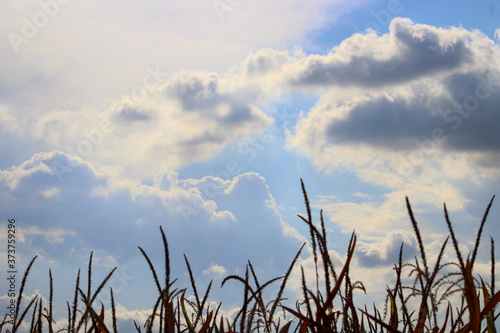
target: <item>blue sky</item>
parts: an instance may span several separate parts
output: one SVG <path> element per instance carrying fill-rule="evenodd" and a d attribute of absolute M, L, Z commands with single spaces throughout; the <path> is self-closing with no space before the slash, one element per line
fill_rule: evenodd
<path fill-rule="evenodd" d="M 442 205 L 446 202 L 464 251 L 469 251 L 486 205 L 499 188 L 500 134 L 500 5 L 495 1 L 328 1 L 207 1 L 159 2 L 109 1 L 105 4 L 52 0 L 28 3 L 11 1 L 1 4 L 0 43 L 0 212 L 2 235 L 6 235 L 6 220 L 16 218 L 18 264 L 20 272 L 34 255 L 39 256 L 30 276 L 26 295 L 39 291 L 47 298 L 48 267 L 54 272 L 58 307 L 62 319 L 79 268 L 85 271 L 90 251 L 94 251 L 96 279 L 118 266 L 117 275 L 112 282 L 120 308 L 119 319 L 124 331 L 134 328 L 130 318 L 144 319 L 155 299 L 152 279 L 136 246 L 142 246 L 161 267 L 162 245 L 158 227 L 162 225 L 170 242 L 173 274 L 179 277 L 179 287 L 188 287 L 183 253 L 187 254 L 201 288 L 214 278 L 213 301 L 223 300 L 227 315 L 239 304 L 241 293 L 237 285 L 218 288 L 224 275 L 242 274 L 249 259 L 265 280 L 282 274 L 308 234 L 296 215 L 305 213 L 299 178 L 305 180 L 316 220 L 323 208 L 334 259 L 340 266 L 352 230 L 360 237 L 353 272 L 361 279 L 368 276 L 366 301 L 378 300 L 390 276 L 400 242 L 405 242 L 407 259 L 418 253 L 405 208 L 405 195 L 413 203 L 429 252 L 435 254 L 446 234 Z M 494 204 L 484 238 L 498 237 L 499 208 Z M 488 240 L 481 249 L 485 262 L 477 265 L 478 273 L 487 274 Z M 311 268 L 311 258 L 307 250 L 298 264 Z M 1 238 L 0 255 L 6 259 L 5 237 Z M 6 291 L 0 290 L 0 304 L 8 304 Z M 289 295 L 300 291 L 292 278 Z"/>

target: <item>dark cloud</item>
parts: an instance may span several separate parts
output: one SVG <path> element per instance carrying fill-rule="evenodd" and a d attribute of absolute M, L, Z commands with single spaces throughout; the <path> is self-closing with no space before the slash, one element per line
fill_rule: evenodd
<path fill-rule="evenodd" d="M 171 79 L 171 80 L 165 90 L 168 97 L 179 100 L 184 110 L 189 111 L 203 109 L 209 109 L 214 107 L 221 101 L 221 97 L 218 92 L 218 83 L 219 79 L 216 74 L 182 73 Z"/>
<path fill-rule="evenodd" d="M 397 150 L 410 148 L 414 146 L 414 141 L 430 135 L 430 131 L 437 126 L 439 120 L 435 117 L 430 116 L 430 111 L 425 104 L 425 100 L 416 100 L 411 104 L 400 98 L 393 100 L 389 100 L 386 96 L 378 99 L 355 106 L 349 113 L 347 118 L 339 120 L 332 120 L 327 127 L 327 133 L 329 140 L 332 144 L 361 143 L 368 145 L 389 148 Z"/>
<path fill-rule="evenodd" d="M 449 105 L 443 106 L 442 113 L 442 117 L 450 128 L 447 132 L 449 138 L 444 142 L 448 149 L 459 151 L 471 151 L 500 152 L 500 67 L 492 72 L 488 71 L 484 73 L 475 74 L 471 73 L 451 76 L 446 82 L 448 90 L 453 99 Z"/>
<path fill-rule="evenodd" d="M 469 73 L 452 75 L 441 83 L 449 94 L 437 96 L 431 91 L 423 94 L 416 94 L 410 98 L 398 96 L 391 98 L 386 96 L 376 97 L 371 100 L 353 106 L 346 117 L 342 119 L 331 119 L 326 126 L 326 132 L 331 144 L 361 144 L 395 150 L 406 149 L 416 149 L 418 142 L 431 139 L 436 130 L 440 131 L 440 139 L 435 141 L 444 149 L 456 151 L 500 151 L 500 85 L 495 85 L 495 76 L 490 73 L 473 74 Z"/>
<path fill-rule="evenodd" d="M 258 100 L 258 96 L 254 95 L 248 90 L 244 90 L 229 92 L 220 87 L 220 78 L 215 73 L 203 73 L 185 72 L 173 77 L 165 88 L 165 94 L 170 98 L 179 102 L 184 112 L 195 112 L 201 117 L 209 119 L 215 119 L 226 125 L 234 125 L 254 121 L 258 116 L 252 108 L 252 103 Z"/>
<path fill-rule="evenodd" d="M 397 18 L 392 21 L 388 40 L 378 36 L 373 33 L 365 36 L 355 35 L 345 41 L 332 53 L 326 56 L 307 57 L 302 64 L 303 68 L 299 72 L 298 76 L 292 80 L 294 84 L 337 85 L 352 85 L 364 87 L 375 87 L 409 81 L 444 71 L 450 71 L 472 61 L 472 52 L 468 40 L 469 35 L 466 31 L 458 30 L 440 30 L 434 27 L 423 25 L 415 25 L 408 19 Z M 382 55 L 378 53 L 386 53 Z"/>
<path fill-rule="evenodd" d="M 115 116 L 115 119 L 126 122 L 147 121 L 151 120 L 152 119 L 151 112 L 146 111 L 136 107 L 133 107 L 127 104 L 124 104 L 117 112 Z"/>

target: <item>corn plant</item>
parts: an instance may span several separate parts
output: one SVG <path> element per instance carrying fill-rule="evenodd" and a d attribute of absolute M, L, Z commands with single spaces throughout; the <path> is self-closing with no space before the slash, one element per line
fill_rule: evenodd
<path fill-rule="evenodd" d="M 146 261 L 158 293 L 152 304 L 151 314 L 144 323 L 132 322 L 138 332 L 185 333 L 290 333 L 383 332 L 400 333 L 443 332 L 466 333 L 496 333 L 495 321 L 500 317 L 495 310 L 500 301 L 500 293 L 495 290 L 495 241 L 490 239 L 491 273 L 489 284 L 473 272 L 485 223 L 493 203 L 494 196 L 489 203 L 480 224 L 472 252 L 464 260 L 445 204 L 444 217 L 449 234 L 443 241 L 436 259 L 433 265 L 429 262 L 420 230 L 408 198 L 406 204 L 410 222 L 418 243 L 419 257 L 403 263 L 404 243 L 400 246 L 398 262 L 394 264 L 395 282 L 393 287 L 385 286 L 387 295 L 382 309 L 357 305 L 354 298 L 356 290 L 367 293 L 362 281 L 351 281 L 350 267 L 355 251 L 357 239 L 356 234 L 352 233 L 347 250 L 345 263 L 341 269 L 335 267 L 329 254 L 325 224 L 321 210 L 318 224 L 314 224 L 309 199 L 302 179 L 301 185 L 307 215 L 297 217 L 308 226 L 315 277 L 311 284 L 306 280 L 304 268 L 300 266 L 302 295 L 296 302 L 295 309 L 288 306 L 284 294 L 292 272 L 296 267 L 306 243 L 296 253 L 284 275 L 264 282 L 260 281 L 251 262 L 247 262 L 244 276 L 232 275 L 223 278 L 221 288 L 230 283 L 240 283 L 243 287 L 243 297 L 242 306 L 231 321 L 220 314 L 221 302 L 216 307 L 209 300 L 212 280 L 201 297 L 188 258 L 184 255 L 193 297 L 187 297 L 188 288 L 180 289 L 174 286 L 178 281 L 171 278 L 169 249 L 166 235 L 160 225 L 160 230 L 164 251 L 164 276 L 161 280 L 154 265 L 143 249 L 139 247 L 140 252 Z M 117 332 L 115 301 L 112 287 L 110 288 L 111 304 L 111 325 L 105 323 L 105 309 L 103 304 L 96 305 L 97 298 L 116 269 L 112 270 L 92 292 L 92 252 L 88 264 L 88 283 L 84 291 L 80 285 L 80 269 L 77 275 L 73 300 L 67 303 L 67 324 L 63 330 L 69 333 L 100 333 Z M 0 332 L 22 332 L 27 325 L 30 332 L 54 332 L 53 295 L 53 275 L 49 269 L 49 298 L 46 303 L 39 295 L 28 301 L 23 294 L 30 271 L 37 257 L 33 257 L 24 273 L 16 305 L 15 319 L 7 321 L 7 314 L 0 323 Z M 271 300 L 264 299 L 264 290 L 273 284 L 280 283 L 277 295 Z M 444 263 L 444 252 L 452 244 L 456 260 Z M 21 303 L 28 302 L 21 314 Z M 453 303 L 451 298 L 460 300 Z"/>

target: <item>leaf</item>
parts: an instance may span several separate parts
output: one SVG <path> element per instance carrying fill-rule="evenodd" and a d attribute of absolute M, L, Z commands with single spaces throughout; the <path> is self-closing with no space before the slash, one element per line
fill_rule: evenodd
<path fill-rule="evenodd" d="M 350 264 L 350 262 L 353 256 L 356 243 L 356 236 L 354 236 L 352 244 L 350 249 L 349 250 L 346 261 L 342 270 L 337 280 L 337 282 L 333 289 L 329 294 L 327 299 L 323 306 L 323 310 L 325 313 L 329 306 L 330 307 L 340 288 L 342 283 L 342 281 L 347 271 Z"/>
<path fill-rule="evenodd" d="M 494 315 L 492 311 L 491 311 L 486 314 L 486 315 L 488 331 L 490 333 L 496 333 L 496 330 L 493 317 Z M 487 288 L 482 278 L 480 278 L 481 280 L 483 294 L 485 306 L 489 301 L 490 300 Z"/>
<path fill-rule="evenodd" d="M 108 331 L 103 325 L 104 321 L 104 317 L 105 311 L 104 306 L 101 301 L 101 311 L 99 315 L 99 318 L 102 320 L 97 320 L 97 328 L 98 332 L 103 333 L 109 332 Z"/>
<path fill-rule="evenodd" d="M 500 292 L 497 292 L 488 302 L 480 313 L 480 317 L 481 319 L 485 317 L 488 313 L 494 309 L 496 305 L 500 302 Z M 467 324 L 457 331 L 457 333 L 466 333 L 471 331 L 472 329 L 470 323 Z"/>
<path fill-rule="evenodd" d="M 285 306 L 282 306 L 282 308 L 289 312 L 296 317 L 305 323 L 309 324 L 308 325 L 312 324 L 312 320 L 309 318 L 294 310 Z"/>
<path fill-rule="evenodd" d="M 447 310 L 445 318 L 445 320 L 442 327 L 440 331 L 440 333 L 444 333 L 446 328 L 449 316 L 451 305 L 452 304 L 448 304 Z"/>
<path fill-rule="evenodd" d="M 228 332 L 226 333 L 234 333 L 229 322 L 229 319 L 225 319 L 227 320 L 228 330 Z"/>
<path fill-rule="evenodd" d="M 481 320 L 479 300 L 478 299 L 477 294 L 472 275 L 472 266 L 470 261 L 468 258 L 464 272 L 464 292 L 468 306 L 469 316 L 469 322 L 470 328 L 473 333 L 480 333 L 480 324 Z"/>
<path fill-rule="evenodd" d="M 187 313 L 185 306 L 185 300 L 184 295 L 185 297 L 185 290 L 181 296 L 181 303 L 180 301 L 182 311 L 188 327 L 190 333 L 196 333 Z"/>
<path fill-rule="evenodd" d="M 389 332 L 394 333 L 402 333 L 402 332 L 398 330 L 387 324 L 381 320 L 377 318 L 365 311 L 361 309 L 358 309 L 369 318 L 373 320 L 379 324 L 383 327 Z"/>
<path fill-rule="evenodd" d="M 105 325 L 104 322 L 104 306 L 101 302 L 102 306 L 101 313 L 102 314 L 98 315 L 97 314 L 93 308 L 91 307 L 90 303 L 81 289 L 79 289 L 79 291 L 81 295 L 82 300 L 86 306 L 87 310 L 90 314 L 92 318 L 96 323 L 96 327 L 98 332 L 103 333 L 109 333 L 109 331 Z"/>
<path fill-rule="evenodd" d="M 210 323 L 212 319 L 213 315 L 213 311 L 211 311 L 208 315 L 205 322 L 201 328 L 199 332 L 200 333 L 207 333 L 208 330 L 210 326 Z"/>
<path fill-rule="evenodd" d="M 225 333 L 224 326 L 223 316 L 221 316 L 220 321 L 220 329 L 219 329 L 216 324 L 215 327 L 215 332 L 218 333 Z"/>
<path fill-rule="evenodd" d="M 292 321 L 290 321 L 282 327 L 279 332 L 280 333 L 288 333 L 289 329 L 291 325 Z"/>
<path fill-rule="evenodd" d="M 489 301 L 485 306 L 483 309 L 480 314 L 481 318 L 483 318 L 488 313 L 493 310 L 500 301 L 500 292 L 497 292 Z"/>
<path fill-rule="evenodd" d="M 300 333 L 306 333 L 309 326 L 310 325 L 306 322 L 302 322 L 302 324 L 300 328 Z"/>
<path fill-rule="evenodd" d="M 390 289 L 387 286 L 387 290 L 389 295 L 391 307 L 391 313 L 390 322 L 390 326 L 397 330 L 398 327 L 399 320 L 398 316 L 398 312 L 395 300 L 393 295 Z"/>

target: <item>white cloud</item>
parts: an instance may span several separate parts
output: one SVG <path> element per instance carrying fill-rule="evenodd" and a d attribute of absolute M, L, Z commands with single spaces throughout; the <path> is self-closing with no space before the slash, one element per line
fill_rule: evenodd
<path fill-rule="evenodd" d="M 320 94 L 321 98 L 309 113 L 303 115 L 288 137 L 288 147 L 304 154 L 321 170 L 356 167 L 360 175 L 366 179 L 374 172 L 401 175 L 410 158 L 410 167 L 426 164 L 442 168 L 443 154 L 457 158 L 459 153 L 476 154 L 473 159 L 479 167 L 494 165 L 498 154 L 496 144 L 498 134 L 493 125 L 500 116 L 495 107 L 500 97 L 498 86 L 499 63 L 497 47 L 483 35 L 460 28 L 445 29 L 414 23 L 407 19 L 396 18 L 392 21 L 389 33 L 378 37 L 374 32 L 364 35 L 356 34 L 345 40 L 326 55 L 305 55 L 297 50 L 293 55 L 266 47 L 248 56 L 239 70 L 227 72 L 221 76 L 212 72 L 178 72 L 144 85 L 116 100 L 107 108 L 81 108 L 77 111 L 61 109 L 44 113 L 25 126 L 25 133 L 32 132 L 34 139 L 43 142 L 47 150 L 57 149 L 103 164 L 120 163 L 127 175 L 136 178 L 150 178 L 160 170 L 175 170 L 184 165 L 209 159 L 237 141 L 259 133 L 271 124 L 272 119 L 260 109 L 289 89 Z"/>
<path fill-rule="evenodd" d="M 212 263 L 209 267 L 202 272 L 202 275 L 214 276 L 223 277 L 226 275 L 227 275 L 227 270 L 222 266 Z"/>
<path fill-rule="evenodd" d="M 25 227 L 22 230 L 22 234 L 19 235 L 19 240 L 24 243 L 26 239 L 31 239 L 37 236 L 42 236 L 46 239 L 49 244 L 59 244 L 63 242 L 65 237 L 69 236 L 73 236 L 76 234 L 71 231 L 67 231 L 63 229 L 53 229 L 49 231 L 45 230 L 41 230 L 38 226 L 34 225 L 35 226 Z M 44 198 L 47 199 L 49 198 Z"/>
<path fill-rule="evenodd" d="M 18 148 L 2 147 L 2 155 L 19 162 L 36 152 L 58 149 L 67 152 L 67 144 L 75 151 L 80 143 L 88 138 L 82 132 L 99 130 L 99 120 L 109 119 L 110 113 L 119 113 L 112 120 L 122 120 L 123 127 L 128 119 L 128 127 L 120 132 L 104 133 L 107 144 L 86 146 L 95 162 L 107 163 L 125 152 L 134 156 L 122 161 L 126 167 L 136 160 L 161 160 L 160 166 L 150 164 L 149 170 L 143 166 L 141 172 L 150 174 L 162 167 L 172 168 L 211 157 L 233 141 L 260 130 L 270 123 L 265 115 L 259 115 L 259 105 L 248 91 L 228 92 L 220 85 L 211 93 L 205 85 L 205 92 L 214 94 L 212 112 L 197 112 L 181 116 L 172 113 L 182 107 L 181 96 L 161 96 L 149 101 L 136 98 L 154 86 L 165 84 L 171 77 L 188 69 L 194 71 L 224 73 L 250 53 L 271 45 L 281 48 L 287 48 L 303 40 L 310 31 L 331 23 L 335 18 L 361 4 L 336 0 L 314 0 L 305 5 L 299 1 L 279 1 L 270 3 L 265 1 L 232 3 L 221 19 L 212 1 L 176 4 L 151 2 L 141 3 L 112 1 L 106 4 L 60 3 L 54 0 L 39 3 L 9 4 L 0 14 L 1 29 L 7 35 L 15 34 L 19 39 L 5 38 L 0 41 L 0 53 L 4 54 L 0 69 L 4 74 L 0 80 L 1 104 L 0 119 L 20 140 L 14 145 Z M 186 80 L 198 80 L 200 84 L 222 82 L 212 74 L 196 74 Z M 249 117 L 245 127 L 231 126 L 230 121 L 243 121 L 243 117 Z M 219 117 L 219 121 L 211 119 L 205 123 L 202 115 Z M 184 124 L 192 120 L 200 126 L 189 127 Z M 1 141 L 14 138 L 2 132 Z M 234 87 L 234 82 L 227 82 L 226 87 Z M 47 22 L 35 21 L 47 16 Z M 135 167 L 134 174 L 140 174 L 139 167 Z M 119 142 L 124 150 L 115 148 Z M 156 90 L 158 96 L 166 92 Z M 220 122 L 225 115 L 225 126 Z"/>
<path fill-rule="evenodd" d="M 473 62 L 473 58 L 476 54 L 469 44 L 468 39 L 477 39 L 482 37 L 469 32 L 463 29 L 440 29 L 426 25 L 414 24 L 408 19 L 396 18 L 391 21 L 388 34 L 377 36 L 373 31 L 364 35 L 356 34 L 346 39 L 338 46 L 333 48 L 332 52 L 325 56 L 312 56 L 304 58 L 294 66 L 295 71 L 291 74 L 292 80 L 295 84 L 376 87 L 391 85 L 410 81 L 441 72 L 453 71 L 461 66 L 466 66 Z"/>
<path fill-rule="evenodd" d="M 345 233 L 349 233 L 354 230 L 363 238 L 380 241 L 381 237 L 385 237 L 393 232 L 402 232 L 411 229 L 405 198 L 407 196 L 415 212 L 426 212 L 420 222 L 425 230 L 439 230 L 445 226 L 444 220 L 437 223 L 431 217 L 442 212 L 443 203 L 446 203 L 449 211 L 462 213 L 464 220 L 472 217 L 465 212 L 465 207 L 468 201 L 459 190 L 447 184 L 435 184 L 435 188 L 425 185 L 417 185 L 407 186 L 403 190 L 393 191 L 380 197 L 376 197 L 371 200 L 365 200 L 359 203 L 341 200 L 335 197 L 321 196 L 313 202 L 313 207 L 324 210 L 326 218 L 337 225 Z"/>
<path fill-rule="evenodd" d="M 18 35 L 23 43 L 11 42 L 8 37 L 3 39 L 0 48 L 6 56 L 0 67 L 6 75 L 1 78 L 0 84 L 14 88 L 9 94 L 12 101 L 38 108 L 52 104 L 54 95 L 58 95 L 60 108 L 75 108 L 83 103 L 96 106 L 114 96 L 118 96 L 142 81 L 147 72 L 145 68 L 159 66 L 163 71 L 174 72 L 185 69 L 225 71 L 233 62 L 243 59 L 248 53 L 265 46 L 274 45 L 280 48 L 302 41 L 309 31 L 322 27 L 359 4 L 335 0 L 316 0 L 308 2 L 306 7 L 301 1 L 277 1 L 271 2 L 259 0 L 235 2 L 227 6 L 231 9 L 219 16 L 213 1 L 204 2 L 162 3 L 150 1 L 143 3 L 112 1 L 106 4 L 68 3 L 60 6 L 44 25 L 33 21 L 33 16 L 40 12 L 42 17 L 47 11 L 38 3 L 10 4 L 1 12 L 2 31 Z M 44 94 L 36 87 L 39 82 L 44 82 Z M 28 33 L 30 24 L 34 25 L 33 33 Z M 57 1 L 46 1 L 57 5 Z M 22 88 L 25 94 L 18 94 Z"/>
<path fill-rule="evenodd" d="M 378 267 L 382 266 L 386 267 L 390 267 L 398 262 L 399 253 L 403 243 L 403 254 L 402 259 L 404 263 L 410 258 L 414 258 L 418 247 L 416 241 L 415 236 L 409 232 L 401 231 L 399 230 L 390 232 L 382 241 L 374 243 L 366 243 L 359 241 L 356 257 L 359 261 L 360 266 L 365 267 Z"/>
<path fill-rule="evenodd" d="M 189 163 L 200 162 L 212 157 L 228 146 L 251 135 L 256 135 L 272 123 L 272 119 L 259 109 L 261 92 L 239 87 L 229 78 L 221 78 L 215 73 L 182 72 L 169 78 L 165 84 L 148 88 L 140 98 L 125 96 L 106 110 L 90 109 L 82 109 L 77 111 L 63 110 L 54 110 L 24 124 L 26 131 L 30 128 L 35 139 L 44 143 L 47 149 L 56 149 L 81 158 L 107 164 L 120 163 L 126 174 L 142 179 L 152 177 L 161 170 L 174 170 Z"/>
<path fill-rule="evenodd" d="M 41 266 L 51 262 L 58 268 L 75 273 L 79 265 L 83 264 L 91 250 L 95 250 L 95 263 L 105 272 L 116 266 L 126 266 L 129 273 L 131 265 L 144 265 L 136 246 L 142 246 L 155 262 L 163 262 L 158 226 L 162 225 L 167 237 L 171 253 L 172 271 L 178 276 L 184 274 L 185 268 L 181 253 L 185 253 L 190 260 L 192 267 L 201 268 L 217 257 L 217 266 L 212 266 L 212 273 L 234 272 L 251 260 L 255 267 L 266 267 L 263 278 L 276 277 L 286 269 L 286 263 L 279 261 L 284 253 L 294 253 L 300 246 L 301 241 L 292 237 L 275 206 L 264 178 L 255 173 L 247 173 L 226 181 L 218 178 L 206 177 L 200 180 L 192 179 L 181 180 L 172 172 L 157 177 L 155 184 L 147 185 L 126 179 L 113 169 L 91 164 L 58 152 L 38 153 L 19 166 L 15 166 L 0 171 L 0 211 L 15 214 L 19 225 L 18 239 L 24 243 L 19 248 L 19 255 L 29 259 L 38 253 Z M 144 270 L 134 271 L 134 279 L 150 279 L 149 273 L 145 265 Z M 61 182 L 57 176 L 56 170 L 66 170 Z M 146 283 L 144 296 L 135 296 L 143 300 L 150 292 Z M 56 189 L 58 195 L 48 196 L 43 194 Z M 125 295 L 136 292 L 131 290 L 120 296 L 129 297 Z M 46 274 L 46 270 L 32 275 Z"/>
<path fill-rule="evenodd" d="M 371 199 L 373 198 L 370 194 L 357 192 L 352 195 L 355 197 L 357 197 L 363 199 Z"/>

